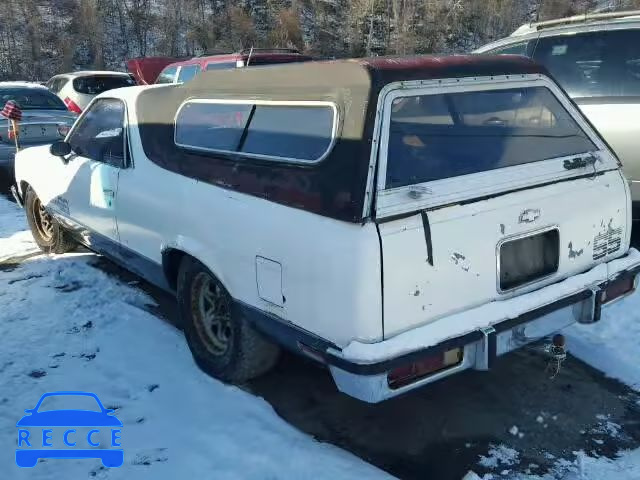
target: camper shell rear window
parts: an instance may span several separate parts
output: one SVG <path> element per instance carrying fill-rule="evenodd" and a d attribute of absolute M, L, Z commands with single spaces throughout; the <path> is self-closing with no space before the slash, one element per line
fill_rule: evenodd
<path fill-rule="evenodd" d="M 206 152 L 234 154 L 240 157 L 279 161 L 303 163 L 313 163 L 321 161 L 330 151 L 336 136 L 337 112 L 335 105 L 327 102 L 261 102 L 257 101 L 237 102 L 210 100 L 189 100 L 179 108 L 175 121 L 175 144 L 182 148 Z"/>
<path fill-rule="evenodd" d="M 386 188 L 393 188 L 465 175 L 593 151 L 598 149 L 547 87 L 528 87 L 495 90 L 458 92 L 403 96 L 394 99 L 391 106 L 387 163 Z"/>

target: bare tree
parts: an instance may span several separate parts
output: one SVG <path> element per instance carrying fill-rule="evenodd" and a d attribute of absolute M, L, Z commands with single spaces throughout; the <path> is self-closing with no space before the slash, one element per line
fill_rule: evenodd
<path fill-rule="evenodd" d="M 253 46 L 289 46 L 324 57 L 360 56 L 364 55 L 465 52 L 487 42 L 507 35 L 525 22 L 582 13 L 601 8 L 603 3 L 595 0 L 1 0 L 0 8 L 0 79 L 44 79 L 60 71 L 87 68 L 123 69 L 126 59 L 136 56 L 164 55 L 174 57 L 182 57 L 223 50 L 236 50 Z M 606 10 L 640 8 L 640 0 L 609 0 Z"/>

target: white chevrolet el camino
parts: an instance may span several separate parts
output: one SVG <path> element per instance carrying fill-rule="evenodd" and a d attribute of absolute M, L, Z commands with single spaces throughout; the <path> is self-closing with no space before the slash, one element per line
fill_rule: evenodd
<path fill-rule="evenodd" d="M 466 369 L 488 370 L 496 357 L 553 334 L 575 322 L 600 322 L 602 307 L 635 291 L 640 255 L 629 247 L 631 220 L 629 188 L 613 152 L 541 67 L 521 57 L 457 57 L 335 61 L 205 73 L 186 85 L 154 88 L 134 87 L 104 92 L 85 110 L 64 141 L 19 152 L 16 161 L 16 197 L 23 203 L 35 239 L 44 251 L 62 253 L 82 244 L 176 295 L 187 340 L 197 364 L 208 373 L 227 382 L 243 382 L 273 367 L 281 345 L 328 366 L 339 389 L 366 402 L 378 402 Z"/>

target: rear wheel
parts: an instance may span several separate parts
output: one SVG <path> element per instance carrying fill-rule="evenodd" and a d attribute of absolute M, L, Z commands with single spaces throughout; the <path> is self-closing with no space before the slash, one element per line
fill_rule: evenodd
<path fill-rule="evenodd" d="M 279 348 L 250 326 L 248 322 L 232 309 L 232 298 L 218 279 L 201 263 L 186 256 L 181 265 L 178 277 L 177 295 L 180 315 L 184 328 L 186 338 L 194 359 L 200 368 L 207 373 L 226 382 L 241 383 L 267 372 L 277 361 Z"/>
<path fill-rule="evenodd" d="M 50 215 L 33 189 L 29 187 L 26 192 L 24 206 L 26 212 L 27 220 L 36 243 L 44 252 L 60 254 L 73 250 L 77 245 L 56 219 Z"/>

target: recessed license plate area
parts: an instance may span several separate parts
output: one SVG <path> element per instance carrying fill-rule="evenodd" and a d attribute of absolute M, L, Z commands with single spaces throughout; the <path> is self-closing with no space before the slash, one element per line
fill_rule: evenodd
<path fill-rule="evenodd" d="M 58 130 L 58 125 L 50 124 L 33 124 L 29 125 L 19 125 L 19 139 L 23 141 L 35 141 L 52 139 L 61 137 Z"/>
<path fill-rule="evenodd" d="M 503 292 L 518 288 L 542 279 L 557 272 L 559 264 L 559 231 L 554 228 L 538 233 L 506 241 L 501 244 L 498 251 L 499 289 Z"/>

